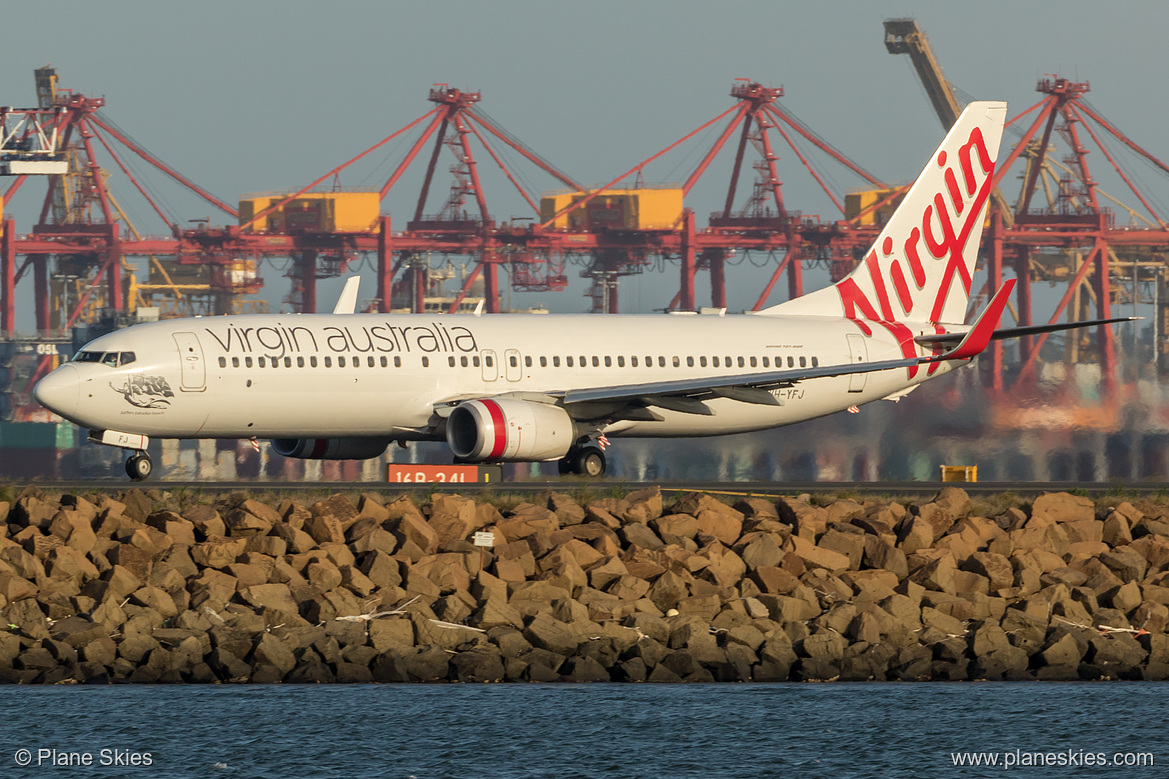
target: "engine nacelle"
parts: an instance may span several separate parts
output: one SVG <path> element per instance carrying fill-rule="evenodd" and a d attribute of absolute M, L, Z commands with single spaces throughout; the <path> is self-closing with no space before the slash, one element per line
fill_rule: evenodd
<path fill-rule="evenodd" d="M 483 399 L 463 402 L 454 409 L 447 420 L 446 433 L 448 443 L 456 458 L 472 462 L 491 461 L 546 461 L 562 458 L 573 444 L 575 436 L 575 425 L 566 411 L 559 406 L 513 399 Z"/>
<path fill-rule="evenodd" d="M 351 437 L 347 438 L 304 439 L 274 439 L 270 441 L 273 451 L 282 456 L 301 459 L 313 459 L 362 460 L 377 457 L 385 451 L 390 442 L 386 439 Z"/>

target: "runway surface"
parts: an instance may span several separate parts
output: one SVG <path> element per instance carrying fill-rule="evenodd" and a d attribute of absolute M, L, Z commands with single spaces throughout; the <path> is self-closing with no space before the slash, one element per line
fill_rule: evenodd
<path fill-rule="evenodd" d="M 543 481 L 482 483 L 286 482 L 243 481 L 222 482 L 97 480 L 10 482 L 2 483 L 17 492 L 29 485 L 51 491 L 76 492 L 118 492 L 132 488 L 167 491 L 182 490 L 207 493 L 255 492 L 263 493 L 296 492 L 364 492 L 409 493 L 454 492 L 466 494 L 495 493 L 587 492 L 601 498 L 655 486 L 668 493 L 699 492 L 732 496 L 770 496 L 812 494 L 876 498 L 882 496 L 932 496 L 945 486 L 958 486 L 971 494 L 994 495 L 1009 493 L 1023 497 L 1050 492 L 1070 492 L 1091 496 L 1122 495 L 1146 496 L 1169 495 L 1169 482 L 948 482 L 674 482 L 664 481 L 638 482 L 614 480 L 589 481 L 576 478 L 551 478 Z"/>

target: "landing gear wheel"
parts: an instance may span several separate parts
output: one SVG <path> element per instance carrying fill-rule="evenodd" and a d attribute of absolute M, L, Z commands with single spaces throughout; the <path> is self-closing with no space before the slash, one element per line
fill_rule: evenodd
<path fill-rule="evenodd" d="M 130 479 L 137 481 L 142 481 L 148 479 L 152 473 L 153 467 L 152 461 L 149 455 L 145 452 L 138 452 L 127 459 L 125 466 L 126 472 Z"/>
<path fill-rule="evenodd" d="M 606 468 L 606 459 L 602 450 L 596 447 L 587 447 L 581 450 L 577 458 L 576 473 L 589 478 L 599 478 L 604 475 Z"/>

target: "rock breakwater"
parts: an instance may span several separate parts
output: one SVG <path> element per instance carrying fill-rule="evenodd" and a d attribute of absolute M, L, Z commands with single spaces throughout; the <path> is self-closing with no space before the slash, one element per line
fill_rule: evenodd
<path fill-rule="evenodd" d="M 337 494 L 307 506 L 290 499 L 274 504 L 239 495 L 204 503 L 155 491 L 49 497 L 32 487 L 0 507 L 0 683 L 115 682 L 349 682 L 931 680 L 996 679 L 1169 679 L 1169 505 L 1113 500 L 1108 506 L 1065 493 L 1043 495 L 1029 505 L 976 506 L 962 489 L 947 486 L 931 501 L 745 498 L 731 506 L 706 493 L 667 497 L 655 488 L 587 502 L 559 492 L 504 507 L 444 493 L 417 504 L 411 497 Z M 473 545 L 477 531 L 494 535 L 491 549 Z"/>

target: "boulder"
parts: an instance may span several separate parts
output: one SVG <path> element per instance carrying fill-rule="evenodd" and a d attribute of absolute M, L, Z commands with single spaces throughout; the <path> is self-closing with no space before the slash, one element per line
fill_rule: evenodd
<path fill-rule="evenodd" d="M 449 662 L 447 652 L 441 646 L 423 646 L 402 655 L 402 663 L 411 680 L 421 682 L 428 682 L 439 681 L 447 679 L 449 671 Z"/>
<path fill-rule="evenodd" d="M 503 680 L 504 674 L 504 667 L 500 654 L 496 648 L 487 646 L 459 652 L 450 657 L 450 665 L 455 679 L 461 682 L 498 682 Z"/>
<path fill-rule="evenodd" d="M 1072 495 L 1068 493 L 1045 493 L 1036 498 L 1031 508 L 1031 515 L 1032 519 L 1046 520 L 1053 523 L 1062 523 L 1095 520 L 1095 514 L 1094 503 L 1090 498 Z"/>
<path fill-rule="evenodd" d="M 828 571 L 833 574 L 839 574 L 851 569 L 851 560 L 846 556 L 833 550 L 820 547 L 810 541 L 798 536 L 792 536 L 788 541 L 792 546 L 794 552 L 810 568 L 820 568 Z"/>
<path fill-rule="evenodd" d="M 198 566 L 221 569 L 236 561 L 238 557 L 244 553 L 248 541 L 244 538 L 210 537 L 207 541 L 196 544 L 191 548 L 191 558 Z M 111 562 L 116 562 L 111 558 Z"/>

